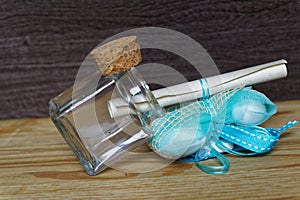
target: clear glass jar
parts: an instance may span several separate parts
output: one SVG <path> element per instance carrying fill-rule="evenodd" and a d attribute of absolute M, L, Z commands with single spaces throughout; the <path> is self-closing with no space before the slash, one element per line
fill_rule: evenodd
<path fill-rule="evenodd" d="M 138 73 L 135 68 L 131 68 L 130 70 L 117 75 L 102 77 L 98 71 L 94 73 L 50 101 L 50 116 L 57 128 L 81 163 L 84 168 L 89 175 L 96 175 L 106 168 L 111 166 L 117 161 L 125 155 L 127 151 L 144 143 L 149 139 L 150 134 L 148 126 L 155 118 L 163 116 L 163 110 L 159 105 L 149 89 L 148 85 Z M 113 98 L 120 98 L 124 100 L 133 112 L 123 116 L 114 118 L 110 114 L 108 102 Z M 142 96 L 148 107 L 147 111 L 140 111 L 134 100 L 137 95 Z"/>

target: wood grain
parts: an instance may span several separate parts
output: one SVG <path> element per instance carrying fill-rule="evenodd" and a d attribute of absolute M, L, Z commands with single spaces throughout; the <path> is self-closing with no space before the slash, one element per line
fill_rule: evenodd
<path fill-rule="evenodd" d="M 149 173 L 139 174 L 131 174 L 109 169 L 94 177 L 88 176 L 48 118 L 35 119 L 1 120 L 0 126 L 0 199 L 93 199 L 172 199 L 291 199 L 300 199 L 300 126 L 298 125 L 285 133 L 273 151 L 265 156 L 246 157 L 228 156 L 231 162 L 230 171 L 224 175 L 208 175 L 198 169 L 195 164 L 185 163 L 174 163 L 163 169 Z M 277 103 L 279 107 L 278 113 L 263 126 L 278 128 L 289 120 L 300 119 L 300 100 Z"/>
<path fill-rule="evenodd" d="M 226 72 L 283 58 L 288 59 L 289 75 L 287 79 L 257 86 L 257 88 L 275 100 L 299 99 L 300 49 L 300 1 L 294 0 L 235 1 L 228 0 L 220 1 L 205 1 L 193 0 L 186 2 L 171 0 L 151 1 L 137 0 L 128 2 L 115 0 L 109 1 L 35 1 L 6 1 L 2 0 L 0 10 L 0 92 L 0 118 L 10 118 L 48 116 L 48 101 L 72 85 L 80 64 L 88 53 L 97 45 L 105 39 L 115 34 L 128 29 L 149 26 L 165 27 L 179 31 L 192 37 L 206 48 L 215 61 L 221 72 Z M 190 80 L 196 78 L 192 71 L 186 67 L 187 63 L 182 59 L 165 52 L 148 50 L 143 52 L 144 62 L 155 62 L 164 64 L 174 67 Z M 166 78 L 168 74 L 162 74 L 152 73 L 161 78 Z"/>

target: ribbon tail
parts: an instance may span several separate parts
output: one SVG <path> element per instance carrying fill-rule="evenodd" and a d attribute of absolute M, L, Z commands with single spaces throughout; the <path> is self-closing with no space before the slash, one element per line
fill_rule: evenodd
<path fill-rule="evenodd" d="M 277 130 L 278 131 L 281 133 L 287 130 L 295 125 L 299 123 L 299 121 L 295 120 L 294 121 L 290 121 L 286 124 Z"/>
<path fill-rule="evenodd" d="M 247 127 L 231 125 L 225 125 L 221 131 L 217 131 L 220 135 L 221 140 L 217 141 L 217 145 L 221 150 L 232 154 L 245 156 L 249 156 L 257 154 L 264 153 L 271 151 L 274 147 L 278 141 L 282 132 L 287 130 L 298 123 L 298 121 L 290 121 L 279 129 L 269 128 L 264 128 L 256 126 L 251 127 Z M 224 140 L 233 143 L 236 147 L 233 149 L 229 149 L 222 144 L 222 140 Z M 246 150 L 250 151 L 250 153 L 245 153 Z"/>

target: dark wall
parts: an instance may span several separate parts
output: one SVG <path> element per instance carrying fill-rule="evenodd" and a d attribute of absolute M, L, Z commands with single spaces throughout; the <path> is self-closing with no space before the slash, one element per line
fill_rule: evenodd
<path fill-rule="evenodd" d="M 48 116 L 48 100 L 72 85 L 77 71 L 85 56 L 101 41 L 115 34 L 128 29 L 146 26 L 155 26 L 173 29 L 189 35 L 205 47 L 215 61 L 221 72 L 226 72 L 283 58 L 288 60 L 289 75 L 287 79 L 272 82 L 256 86 L 256 88 L 265 93 L 273 100 L 280 100 L 299 99 L 300 73 L 300 1 L 295 0 L 241 1 L 224 0 L 220 1 L 169 1 L 165 0 L 155 1 L 74 1 L 1 1 L 0 26 L 0 106 L 0 118 L 33 117 Z M 172 56 L 160 56 L 158 60 L 168 63 L 168 59 L 174 61 Z M 189 78 L 193 78 L 187 70 L 184 74 Z"/>

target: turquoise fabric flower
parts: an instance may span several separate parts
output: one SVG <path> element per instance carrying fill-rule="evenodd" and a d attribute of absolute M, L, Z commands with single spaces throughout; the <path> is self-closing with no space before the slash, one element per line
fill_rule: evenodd
<path fill-rule="evenodd" d="M 269 100 L 265 95 L 249 88 L 244 88 L 239 90 L 234 90 L 220 93 L 206 99 L 202 99 L 198 101 L 190 102 L 186 104 L 169 109 L 164 116 L 153 121 L 150 128 L 152 133 L 152 137 L 149 142 L 149 146 L 156 152 L 163 157 L 175 159 L 187 156 L 201 149 L 211 150 L 213 144 L 218 138 L 217 131 L 211 131 L 217 127 L 221 129 L 223 124 L 233 124 L 245 126 L 251 126 L 260 124 L 276 113 L 276 105 Z M 217 124 L 221 126 L 214 126 Z"/>
<path fill-rule="evenodd" d="M 233 124 L 247 126 L 253 126 L 258 125 L 264 122 L 277 112 L 277 108 L 275 104 L 268 99 L 265 95 L 257 91 L 253 90 L 249 88 L 244 88 L 246 89 L 239 90 L 229 99 L 224 108 L 226 111 L 226 115 L 225 124 Z"/>

